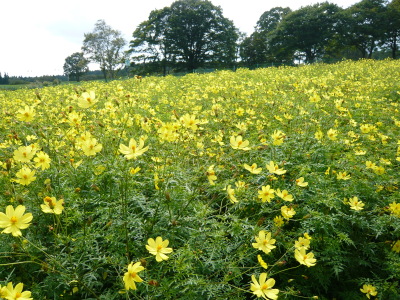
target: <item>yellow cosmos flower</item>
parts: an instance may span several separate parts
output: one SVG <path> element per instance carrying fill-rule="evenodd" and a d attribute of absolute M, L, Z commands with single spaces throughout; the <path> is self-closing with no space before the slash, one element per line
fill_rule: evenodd
<path fill-rule="evenodd" d="M 273 145 L 277 145 L 276 146 L 283 144 L 285 136 L 285 134 L 280 130 L 275 130 L 271 137 L 272 137 L 273 141 Z"/>
<path fill-rule="evenodd" d="M 215 165 L 211 165 L 208 169 L 206 173 L 210 185 L 215 185 L 214 181 L 217 180 L 217 176 L 215 175 L 214 166 Z"/>
<path fill-rule="evenodd" d="M 126 146 L 122 144 L 120 144 L 119 148 L 119 152 L 125 155 L 125 158 L 129 160 L 131 159 L 135 159 L 142 154 L 147 151 L 149 147 L 148 146 L 144 147 L 144 145 L 145 137 L 141 137 L 139 140 L 139 146 L 137 143 L 134 138 L 131 138 L 128 146 Z"/>
<path fill-rule="evenodd" d="M 368 299 L 370 299 L 370 296 L 376 296 L 377 294 L 376 288 L 373 286 L 368 284 L 364 284 L 362 288 L 359 290 L 364 293 L 365 293 Z"/>
<path fill-rule="evenodd" d="M 14 161 L 24 163 L 29 163 L 34 156 L 36 152 L 31 146 L 22 146 L 15 150 L 14 149 L 14 153 L 13 157 Z"/>
<path fill-rule="evenodd" d="M 131 289 L 136 290 L 136 286 L 135 282 L 141 282 L 144 280 L 138 276 L 137 273 L 144 270 L 144 267 L 140 265 L 142 264 L 140 262 L 136 262 L 134 265 L 132 261 L 128 266 L 128 271 L 124 274 L 123 279 L 125 287 L 126 291 L 127 290 Z"/>
<path fill-rule="evenodd" d="M 306 182 L 304 181 L 304 177 L 301 177 L 295 180 L 296 184 L 297 185 L 301 187 L 305 187 L 308 186 L 308 182 Z"/>
<path fill-rule="evenodd" d="M 263 230 L 261 230 L 260 232 L 259 230 L 258 236 L 255 236 L 256 243 L 252 243 L 252 246 L 257 249 L 262 251 L 267 254 L 273 249 L 277 247 L 272 244 L 275 244 L 276 240 L 271 238 L 271 233 Z"/>
<path fill-rule="evenodd" d="M 286 173 L 286 170 L 279 168 L 279 166 L 272 161 L 270 161 L 269 164 L 266 165 L 266 167 L 270 173 L 278 175 L 281 175 Z"/>
<path fill-rule="evenodd" d="M 246 140 L 243 141 L 242 135 L 241 137 L 240 135 L 235 137 L 233 136 L 231 136 L 230 140 L 230 144 L 233 149 L 237 149 L 246 151 L 251 149 L 251 148 L 247 146 L 249 146 L 249 142 L 250 141 Z"/>
<path fill-rule="evenodd" d="M 18 110 L 17 116 L 16 116 L 18 120 L 26 122 L 31 122 L 34 118 L 36 114 L 34 108 L 29 106 L 25 106 L 25 108 L 23 109 Z"/>
<path fill-rule="evenodd" d="M 184 127 L 188 128 L 194 131 L 196 131 L 198 128 L 197 124 L 201 123 L 199 122 L 201 121 L 197 120 L 195 115 L 185 114 L 180 119 L 180 121 Z"/>
<path fill-rule="evenodd" d="M 400 240 L 398 240 L 393 244 L 392 249 L 392 251 L 399 253 L 400 253 Z"/>
<path fill-rule="evenodd" d="M 33 159 L 36 164 L 35 165 L 36 168 L 40 168 L 43 170 L 50 168 L 50 164 L 51 160 L 49 156 L 45 152 L 41 151 L 37 153 L 35 158 Z"/>
<path fill-rule="evenodd" d="M 336 175 L 337 180 L 348 180 L 352 177 L 345 171 L 343 172 L 338 172 L 337 177 Z"/>
<path fill-rule="evenodd" d="M 30 291 L 22 291 L 23 289 L 23 283 L 19 283 L 14 287 L 12 283 L 13 282 L 9 282 L 5 288 L 4 290 L 5 298 L 5 299 L 10 300 L 32 300 Z"/>
<path fill-rule="evenodd" d="M 330 128 L 332 129 L 330 129 L 327 131 L 327 135 L 330 140 L 337 140 L 338 131 L 334 129 Z"/>
<path fill-rule="evenodd" d="M 296 242 L 295 240 L 295 248 L 299 250 L 301 249 L 305 249 L 305 250 L 309 249 L 310 245 L 310 239 L 301 237 L 300 236 Z"/>
<path fill-rule="evenodd" d="M 269 299 L 273 300 L 278 298 L 279 289 L 273 289 L 271 288 L 275 285 L 275 281 L 272 277 L 267 280 L 267 273 L 261 273 L 258 282 L 254 275 L 251 276 L 252 282 L 250 285 L 251 290 L 258 298 L 261 297 L 265 299 Z"/>
<path fill-rule="evenodd" d="M 81 143 L 80 146 L 82 150 L 86 156 L 94 156 L 99 152 L 102 150 L 102 145 L 98 143 L 96 138 L 89 138 L 89 139 Z"/>
<path fill-rule="evenodd" d="M 254 162 L 251 166 L 247 164 L 244 164 L 243 167 L 248 171 L 253 174 L 257 174 L 261 173 L 262 169 L 261 167 L 259 168 L 257 168 L 257 164 L 255 163 Z"/>
<path fill-rule="evenodd" d="M 358 197 L 354 197 L 349 199 L 349 204 L 351 209 L 358 211 L 363 209 L 365 205 L 363 202 L 358 199 Z"/>
<path fill-rule="evenodd" d="M 162 237 L 158 236 L 154 241 L 153 237 L 148 239 L 148 245 L 147 243 L 146 248 L 149 252 L 151 254 L 156 256 L 156 262 L 160 262 L 169 258 L 166 254 L 170 253 L 174 250 L 172 248 L 168 248 L 169 241 L 165 240 L 163 241 Z"/>
<path fill-rule="evenodd" d="M 238 201 L 236 197 L 235 196 L 235 191 L 232 187 L 231 189 L 231 185 L 228 185 L 226 188 L 227 193 L 231 203 L 237 203 Z"/>
<path fill-rule="evenodd" d="M 393 202 L 389 204 L 389 211 L 394 215 L 398 217 L 400 217 L 400 203 Z"/>
<path fill-rule="evenodd" d="M 273 220 L 273 221 L 275 225 L 275 226 L 280 227 L 282 227 L 284 224 L 284 220 L 282 216 L 275 216 Z"/>
<path fill-rule="evenodd" d="M 257 258 L 260 265 L 265 269 L 269 268 L 268 267 L 267 263 L 264 261 L 261 255 L 257 255 Z"/>
<path fill-rule="evenodd" d="M 274 194 L 275 190 L 270 188 L 270 185 L 266 185 L 268 186 L 263 186 L 262 185 L 261 190 L 258 191 L 258 198 L 260 198 L 262 202 L 269 202 L 275 197 Z"/>
<path fill-rule="evenodd" d="M 95 92 L 93 91 L 89 91 L 91 92 L 86 92 L 82 93 L 80 97 L 78 99 L 78 106 L 82 108 L 88 108 L 94 105 L 98 100 L 95 96 Z"/>
<path fill-rule="evenodd" d="M 290 208 L 286 206 L 282 206 L 281 208 L 281 212 L 282 216 L 286 219 L 290 219 L 291 218 L 296 214 L 295 210 L 291 207 Z"/>
<path fill-rule="evenodd" d="M 295 252 L 295 258 L 299 263 L 307 266 L 308 267 L 315 266 L 316 262 L 316 258 L 315 260 L 314 255 L 312 252 L 306 253 L 306 249 L 304 248 L 300 248 L 302 249 L 296 249 Z"/>
<path fill-rule="evenodd" d="M 22 185 L 28 185 L 36 179 L 35 175 L 35 171 L 30 169 L 30 168 L 23 166 L 16 174 L 17 179 L 12 179 L 16 182 Z"/>
<path fill-rule="evenodd" d="M 0 212 L 0 228 L 4 228 L 3 233 L 10 233 L 14 236 L 22 236 L 21 229 L 25 229 L 29 226 L 31 221 L 33 217 L 31 213 L 24 214 L 26 208 L 22 205 L 18 205 L 15 209 L 10 205 L 6 207 L 6 213 Z"/>
<path fill-rule="evenodd" d="M 281 191 L 280 189 L 276 189 L 275 192 L 276 195 L 282 199 L 286 201 L 289 201 L 290 202 L 294 200 L 293 196 L 286 190 Z"/>
<path fill-rule="evenodd" d="M 52 213 L 57 215 L 61 214 L 64 208 L 64 201 L 65 200 L 61 199 L 57 201 L 55 197 L 51 197 L 47 196 L 43 199 L 44 203 L 45 204 L 41 204 L 41 208 L 44 213 Z"/>

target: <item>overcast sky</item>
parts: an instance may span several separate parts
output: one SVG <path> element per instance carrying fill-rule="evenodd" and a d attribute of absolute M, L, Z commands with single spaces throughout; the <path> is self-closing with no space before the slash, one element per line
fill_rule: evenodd
<path fill-rule="evenodd" d="M 34 76 L 62 74 L 65 58 L 74 53 L 81 51 L 84 34 L 92 31 L 97 20 L 102 19 L 114 29 L 120 30 L 125 39 L 129 41 L 134 30 L 141 22 L 146 20 L 152 10 L 170 6 L 175 0 L 146 0 L 138 1 L 114 0 L 110 1 L 92 0 L 70 0 L 66 1 L 44 0 L 0 0 L 0 24 L 1 32 L 0 55 L 0 70 L 2 74 L 6 73 L 10 76 Z M 263 0 L 210 0 L 213 4 L 221 7 L 225 17 L 233 21 L 240 31 L 251 34 L 256 23 L 262 13 L 276 6 L 289 7 L 293 10 L 324 1 L 312 0 L 283 0 L 279 1 Z M 328 2 L 334 3 L 344 8 L 348 7 L 361 0 L 332 0 Z"/>

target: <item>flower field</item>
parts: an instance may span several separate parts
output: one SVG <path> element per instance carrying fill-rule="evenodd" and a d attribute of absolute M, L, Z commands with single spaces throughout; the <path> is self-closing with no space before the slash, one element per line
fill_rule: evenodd
<path fill-rule="evenodd" d="M 209 74 L 190 74 L 183 77 L 139 77 L 106 83 L 91 82 L 32 90 L 0 91 L 0 289 L 0 299 L 257 299 L 400 299 L 400 289 L 400 60 L 373 61 L 364 60 L 357 62 L 345 61 L 337 64 L 214 72 Z"/>

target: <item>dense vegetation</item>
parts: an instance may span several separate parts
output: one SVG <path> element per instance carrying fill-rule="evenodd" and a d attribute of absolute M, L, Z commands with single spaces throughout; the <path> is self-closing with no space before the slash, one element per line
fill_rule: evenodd
<path fill-rule="evenodd" d="M 67 85 L 32 90 L 0 91 L 0 226 L 2 230 L 0 248 L 0 298 L 13 299 L 85 299 L 251 299 L 257 296 L 285 299 L 372 299 L 399 299 L 400 233 L 399 169 L 400 163 L 400 86 L 398 81 L 400 62 L 396 60 L 375 61 L 364 60 L 334 64 L 216 72 L 200 75 L 135 78 L 123 81 L 83 83 L 79 86 Z"/>

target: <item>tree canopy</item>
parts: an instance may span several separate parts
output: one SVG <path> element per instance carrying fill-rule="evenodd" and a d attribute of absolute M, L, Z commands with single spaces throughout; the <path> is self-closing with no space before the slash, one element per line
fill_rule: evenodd
<path fill-rule="evenodd" d="M 126 44 L 126 42 L 123 38 L 121 32 L 113 29 L 102 20 L 98 20 L 95 25 L 94 31 L 89 33 L 85 33 L 82 49 L 84 54 L 87 55 L 89 60 L 93 62 L 98 63 L 105 79 L 109 78 L 114 79 L 117 73 L 124 65 L 125 57 L 126 57 L 123 48 Z"/>
<path fill-rule="evenodd" d="M 169 7 L 159 10 L 152 11 L 148 19 L 140 24 L 133 34 L 133 39 L 130 43 L 130 52 L 136 54 L 133 59 L 142 64 L 147 60 L 153 63 L 157 63 L 164 66 L 164 71 L 166 66 L 172 61 L 176 67 L 190 71 L 202 67 L 210 66 L 231 65 L 235 62 L 236 56 L 236 42 L 238 38 L 238 31 L 235 27 L 232 21 L 224 17 L 221 8 L 213 5 L 210 1 L 204 0 L 177 0 Z"/>
<path fill-rule="evenodd" d="M 89 70 L 88 65 L 89 61 L 85 58 L 83 53 L 81 52 L 76 52 L 66 58 L 65 61 L 63 68 L 64 70 L 64 74 L 70 77 L 71 78 L 72 77 L 76 79 L 76 81 L 80 81 L 81 76 L 88 72 Z"/>

